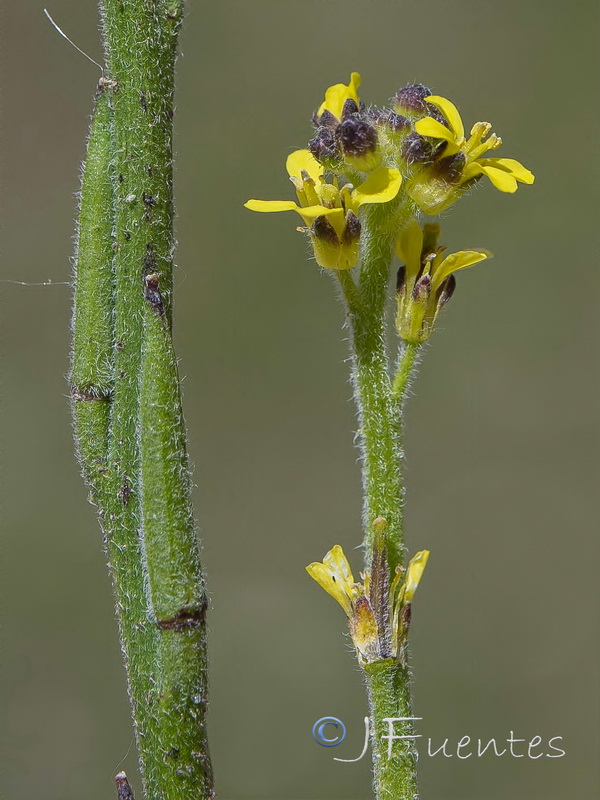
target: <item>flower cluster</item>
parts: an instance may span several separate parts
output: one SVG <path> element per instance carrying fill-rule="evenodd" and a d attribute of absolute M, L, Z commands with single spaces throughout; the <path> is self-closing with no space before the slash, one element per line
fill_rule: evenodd
<path fill-rule="evenodd" d="M 297 229 L 309 236 L 317 263 L 328 270 L 348 270 L 360 263 L 365 218 L 372 206 L 380 206 L 386 214 L 386 232 L 393 231 L 396 253 L 405 265 L 399 272 L 398 307 L 398 332 L 404 340 L 418 344 L 430 336 L 437 313 L 451 295 L 455 285 L 454 272 L 491 256 L 487 251 L 471 249 L 443 257 L 443 249 L 437 246 L 438 227 L 426 224 L 422 229 L 418 222 L 421 214 L 436 215 L 448 208 L 485 176 L 500 192 L 514 193 L 520 183 L 532 184 L 534 175 L 515 159 L 486 157 L 503 143 L 487 122 L 475 122 L 468 137 L 456 105 L 419 84 L 408 85 L 397 92 L 388 108 L 366 107 L 359 98 L 360 74 L 352 73 L 349 83 L 329 86 L 323 101 L 313 116 L 314 134 L 306 149 L 295 151 L 287 158 L 287 170 L 298 200 L 249 200 L 245 207 L 259 212 L 296 211 L 305 224 Z"/>
<path fill-rule="evenodd" d="M 335 545 L 325 556 L 322 562 L 314 562 L 306 568 L 311 577 L 342 606 L 348 618 L 349 631 L 360 661 L 364 665 L 387 659 L 402 660 L 410 622 L 410 610 L 414 595 L 428 560 L 429 551 L 420 551 L 411 560 L 406 570 L 400 566 L 391 582 L 383 548 L 376 551 L 371 572 L 361 573 L 362 582 L 356 582 L 345 554 L 339 545 Z"/>

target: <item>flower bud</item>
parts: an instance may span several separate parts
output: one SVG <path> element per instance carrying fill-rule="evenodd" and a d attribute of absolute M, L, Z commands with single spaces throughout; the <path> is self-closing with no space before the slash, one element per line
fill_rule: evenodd
<path fill-rule="evenodd" d="M 410 84 L 397 91 L 394 100 L 394 106 L 397 113 L 405 116 L 411 119 L 416 119 L 428 113 L 428 104 L 425 102 L 425 98 L 431 95 L 433 91 L 421 84 Z"/>
<path fill-rule="evenodd" d="M 336 134 L 346 161 L 352 167 L 361 171 L 371 171 L 378 166 L 380 159 L 377 149 L 378 138 L 376 129 L 370 123 L 356 115 L 352 115 L 343 120 L 337 128 Z"/>
<path fill-rule="evenodd" d="M 356 102 L 352 98 L 348 98 L 344 103 L 341 116 L 342 120 L 343 120 L 354 114 L 358 114 L 359 108 Z"/>
<path fill-rule="evenodd" d="M 324 127 L 320 127 L 311 141 L 309 142 L 308 147 L 312 155 L 325 167 L 334 170 L 339 163 L 341 157 L 341 153 L 334 128 Z"/>
<path fill-rule="evenodd" d="M 433 160 L 434 146 L 429 140 L 414 131 L 408 135 L 402 144 L 401 153 L 408 165 L 429 163 Z"/>

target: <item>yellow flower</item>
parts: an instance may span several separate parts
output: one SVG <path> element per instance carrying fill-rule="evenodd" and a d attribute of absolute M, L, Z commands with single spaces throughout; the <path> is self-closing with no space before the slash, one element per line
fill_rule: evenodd
<path fill-rule="evenodd" d="M 430 551 L 421 551 L 412 558 L 406 570 L 400 568 L 391 584 L 385 557 L 373 560 L 383 572 L 374 577 L 368 572 L 363 575 L 363 583 L 355 582 L 350 565 L 341 547 L 336 544 L 320 562 L 314 562 L 306 568 L 311 577 L 342 606 L 348 618 L 349 630 L 361 663 L 366 664 L 384 659 L 401 657 L 403 645 L 406 639 L 410 611 L 407 607 L 412 603 L 413 597 L 426 565 Z M 385 607 L 378 607 L 384 597 Z M 381 593 L 381 587 L 384 583 L 387 589 Z"/>
<path fill-rule="evenodd" d="M 445 141 L 446 145 L 441 158 L 418 175 L 407 190 L 421 209 L 430 214 L 439 213 L 461 196 L 468 182 L 482 175 L 487 176 L 494 186 L 502 192 L 513 193 L 518 189 L 518 183 L 532 184 L 535 176 L 518 161 L 506 158 L 487 158 L 481 157 L 488 151 L 497 149 L 503 142 L 494 132 L 490 136 L 491 126 L 489 122 L 476 122 L 471 129 L 469 138 L 466 138 L 463 123 L 457 108 L 452 102 L 440 96 L 430 95 L 424 99 L 437 108 L 446 121 L 447 125 L 430 116 L 417 120 L 414 125 L 416 133 L 426 137 Z M 448 167 L 448 175 L 444 175 L 444 167 Z"/>
<path fill-rule="evenodd" d="M 342 84 L 337 84 L 330 87 L 326 90 L 324 102 L 320 106 L 317 112 L 317 120 L 319 122 L 324 112 L 329 112 L 337 121 L 341 120 L 343 108 L 347 100 L 352 100 L 359 106 L 359 99 L 357 91 L 361 83 L 361 78 L 360 74 L 356 72 L 351 72 L 350 81 L 348 85 Z"/>
<path fill-rule="evenodd" d="M 349 563 L 340 545 L 335 545 L 325 556 L 322 562 L 313 562 L 306 569 L 311 577 L 342 606 L 347 616 L 351 616 L 356 600 L 364 594 L 364 586 L 356 583 Z"/>
<path fill-rule="evenodd" d="M 437 246 L 437 240 L 440 230 L 439 226 L 428 224 L 422 228 L 414 218 L 401 232 L 396 245 L 396 253 L 405 266 L 399 274 L 397 328 L 400 335 L 406 342 L 419 343 L 429 338 L 439 311 L 452 294 L 455 283 L 453 275 L 456 271 L 469 267 L 492 256 L 489 251 L 481 249 L 472 249 L 444 255 L 446 248 Z"/>
<path fill-rule="evenodd" d="M 309 233 L 314 249 L 316 260 L 322 267 L 332 269 L 349 269 L 358 261 L 360 232 L 359 210 L 364 204 L 385 203 L 395 198 L 399 191 L 402 179 L 398 170 L 381 167 L 373 171 L 365 181 L 355 189 L 350 183 L 339 189 L 336 178 L 332 184 L 326 182 L 323 168 L 308 150 L 299 150 L 290 154 L 286 163 L 288 173 L 295 188 L 298 201 L 266 201 L 253 199 L 246 202 L 245 207 L 253 211 L 264 212 L 294 211 L 300 215 L 307 227 L 299 229 Z"/>

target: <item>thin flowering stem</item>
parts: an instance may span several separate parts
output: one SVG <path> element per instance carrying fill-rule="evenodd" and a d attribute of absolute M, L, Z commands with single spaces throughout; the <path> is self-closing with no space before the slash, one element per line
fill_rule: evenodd
<path fill-rule="evenodd" d="M 404 493 L 401 474 L 402 440 L 401 402 L 392 385 L 386 344 L 385 311 L 392 256 L 393 235 L 381 235 L 381 210 L 375 206 L 364 218 L 361 263 L 361 276 L 358 288 L 346 272 L 340 271 L 338 275 L 346 303 L 351 334 L 352 374 L 359 420 L 359 437 L 362 459 L 364 499 L 364 539 L 366 568 L 370 569 L 373 553 L 375 522 L 384 518 L 386 524 L 385 540 L 389 567 L 392 572 L 404 562 L 404 547 L 402 523 L 402 509 Z"/>
<path fill-rule="evenodd" d="M 351 334 L 353 381 L 358 414 L 363 477 L 365 569 L 373 575 L 378 536 L 383 532 L 387 566 L 391 574 L 404 563 L 403 504 L 405 491 L 402 472 L 403 450 L 403 403 L 407 387 L 416 365 L 417 348 L 409 344 L 403 349 L 396 377 L 392 384 L 385 336 L 385 311 L 392 256 L 392 236 L 381 236 L 381 212 L 374 208 L 364 221 L 361 261 L 361 280 L 358 289 L 350 275 L 342 271 L 338 275 L 346 303 Z M 416 752 L 412 739 L 398 740 L 402 746 L 394 746 L 393 757 L 388 757 L 388 748 L 385 737 L 389 724 L 385 719 L 412 718 L 410 674 L 406 661 L 389 658 L 366 665 L 364 669 L 369 706 L 376 800 L 414 800 L 418 797 L 416 777 Z M 408 736 L 415 732 L 411 721 L 396 723 L 394 734 Z"/>
<path fill-rule="evenodd" d="M 407 649 L 413 597 L 427 563 L 430 551 L 420 550 L 404 565 L 404 538 L 403 419 L 405 403 L 424 342 L 431 336 L 438 315 L 457 287 L 454 273 L 490 258 L 488 250 L 470 249 L 446 255 L 446 248 L 438 245 L 439 225 L 419 223 L 419 213 L 436 214 L 454 204 L 484 175 L 500 191 L 512 194 L 520 183 L 533 183 L 534 176 L 515 159 L 480 157 L 502 144 L 487 122 L 475 123 L 467 140 L 457 107 L 420 84 L 410 84 L 397 92 L 390 108 L 369 107 L 359 101 L 360 74 L 352 73 L 348 84 L 336 84 L 327 89 L 324 101 L 312 117 L 317 129 L 308 149 L 293 152 L 285 164 L 300 202 L 249 200 L 245 207 L 260 212 L 295 210 L 303 219 L 319 266 L 336 272 L 347 313 L 352 355 L 352 377 L 358 414 L 363 484 L 363 540 L 365 567 L 358 582 L 340 545 L 333 546 L 321 561 L 307 565 L 308 574 L 341 605 L 348 619 L 348 627 L 367 685 L 376 800 L 418 800 L 410 672 Z M 396 329 L 402 343 L 393 377 L 386 345 L 386 308 L 389 297 L 392 258 L 396 253 L 402 262 L 396 280 Z"/>

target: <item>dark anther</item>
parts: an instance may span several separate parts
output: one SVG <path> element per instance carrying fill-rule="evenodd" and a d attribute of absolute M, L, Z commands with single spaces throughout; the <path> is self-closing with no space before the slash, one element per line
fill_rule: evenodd
<path fill-rule="evenodd" d="M 147 112 L 147 105 L 145 93 L 142 91 L 140 91 L 139 94 L 141 107 L 144 112 Z"/>
<path fill-rule="evenodd" d="M 406 266 L 401 266 L 398 270 L 397 274 L 396 285 L 396 290 L 398 294 L 402 292 L 405 284 L 406 274 Z"/>
<path fill-rule="evenodd" d="M 427 104 L 424 99 L 432 93 L 430 89 L 421 84 L 410 84 L 397 91 L 395 98 L 395 103 L 399 111 L 402 111 L 412 116 L 428 112 Z"/>
<path fill-rule="evenodd" d="M 118 351 L 122 351 L 123 350 L 125 345 L 124 344 L 122 341 L 117 341 L 115 345 L 115 349 Z"/>
<path fill-rule="evenodd" d="M 413 299 L 417 301 L 429 298 L 431 290 L 431 278 L 429 274 L 424 274 L 415 283 L 412 293 Z"/>
<path fill-rule="evenodd" d="M 170 630 L 181 631 L 193 628 L 201 627 L 205 622 L 207 607 L 207 602 L 205 597 L 199 606 L 187 606 L 180 609 L 174 616 L 157 620 L 158 628 L 165 630 Z"/>
<path fill-rule="evenodd" d="M 466 160 L 463 153 L 457 153 L 452 155 L 443 157 L 434 162 L 434 169 L 437 174 L 442 177 L 450 183 L 455 183 L 460 179 Z"/>
<path fill-rule="evenodd" d="M 337 233 L 325 214 L 316 218 L 313 223 L 311 230 L 313 235 L 317 238 L 334 245 L 339 245 L 339 239 Z"/>
<path fill-rule="evenodd" d="M 367 122 L 356 116 L 352 116 L 344 120 L 337 128 L 336 134 L 345 154 L 349 156 L 360 156 L 375 150 L 377 143 L 377 133 L 375 128 Z"/>
<path fill-rule="evenodd" d="M 456 286 L 456 279 L 453 273 L 444 282 L 440 288 L 438 302 L 438 308 L 441 308 L 444 304 L 448 302 L 452 296 L 455 290 Z"/>
<path fill-rule="evenodd" d="M 126 774 L 125 772 L 119 772 L 115 777 L 115 781 L 118 800 L 134 800 L 134 796 Z"/>
<path fill-rule="evenodd" d="M 156 200 L 154 196 L 143 191 L 142 198 L 144 205 L 151 208 L 155 205 Z"/>
<path fill-rule="evenodd" d="M 349 244 L 356 241 L 360 238 L 361 228 L 361 224 L 359 218 L 350 210 L 346 217 L 346 222 L 342 238 L 342 244 Z"/>
<path fill-rule="evenodd" d="M 432 161 L 433 151 L 433 145 L 426 139 L 418 133 L 414 132 L 407 136 L 402 145 L 402 155 L 408 164 L 421 163 L 426 163 Z"/>
<path fill-rule="evenodd" d="M 309 142 L 308 147 L 313 156 L 320 162 L 330 162 L 339 159 L 340 153 L 334 129 L 325 127 L 320 127 L 311 141 Z"/>
<path fill-rule="evenodd" d="M 160 275 L 156 272 L 152 272 L 144 277 L 145 289 L 145 297 L 155 312 L 162 316 L 164 313 L 164 308 L 162 295 L 159 286 Z"/>
<path fill-rule="evenodd" d="M 172 746 L 167 752 L 167 757 L 171 759 L 175 760 L 179 759 L 180 755 L 180 749 L 176 747 Z"/>
<path fill-rule="evenodd" d="M 342 121 L 353 114 L 357 114 L 359 110 L 357 103 L 351 98 L 348 98 L 344 103 L 341 116 Z"/>
<path fill-rule="evenodd" d="M 124 177 L 122 173 L 120 173 L 118 177 L 118 182 L 122 184 L 124 181 Z"/>
<path fill-rule="evenodd" d="M 127 230 L 124 234 L 124 237 L 125 241 L 130 241 L 131 237 L 131 233 L 128 231 Z"/>

